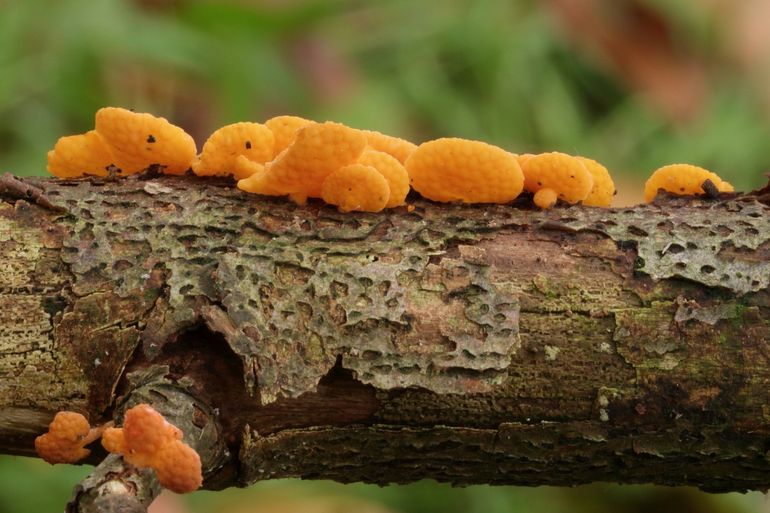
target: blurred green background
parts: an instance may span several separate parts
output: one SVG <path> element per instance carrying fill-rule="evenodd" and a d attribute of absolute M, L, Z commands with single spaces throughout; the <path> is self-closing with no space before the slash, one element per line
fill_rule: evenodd
<path fill-rule="evenodd" d="M 695 0 L 675 2 L 660 0 L 391 0 L 375 1 L 353 0 L 0 0 L 0 170 L 23 175 L 45 174 L 45 155 L 59 136 L 90 130 L 96 109 L 112 104 L 163 115 L 192 134 L 200 145 L 216 127 L 238 120 L 262 120 L 280 113 L 335 120 L 404 137 L 418 142 L 447 135 L 486 140 L 514 152 L 557 150 L 594 157 L 609 166 L 619 187 L 618 205 L 638 203 L 644 178 L 658 165 L 687 161 L 710 168 L 744 191 L 763 184 L 770 165 L 770 37 L 770 1 Z M 643 512 L 770 512 L 762 494 L 711 496 L 687 489 L 598 485 L 573 489 L 491 487 L 452 488 L 427 482 L 399 488 L 284 481 L 219 493 L 198 492 L 180 501 L 172 496 L 155 513 L 300 511 L 487 512 Z M 35 460 L 0 455 L 0 512 L 59 512 L 75 482 L 88 472 L 86 467 L 52 467 Z"/>
<path fill-rule="evenodd" d="M 262 482 L 246 489 L 230 489 L 218 492 L 201 491 L 181 496 L 166 491 L 151 506 L 150 513 L 770 513 L 770 503 L 763 493 L 709 495 L 690 488 L 667 488 L 663 487 L 598 484 L 569 488 L 543 487 L 536 488 L 476 486 L 457 488 L 431 481 L 424 481 L 408 485 L 382 487 L 360 484 L 345 485 L 327 481 L 278 480 Z M 51 465 L 32 458 L 1 456 L 0 461 L 0 513 L 45 513 L 61 511 L 71 496 L 74 485 L 91 471 L 89 466 Z"/>
<path fill-rule="evenodd" d="M 608 165 L 619 183 L 621 205 L 640 200 L 640 183 L 656 166 L 682 161 L 708 167 L 744 190 L 761 185 L 770 166 L 770 37 L 762 21 L 770 18 L 767 0 L 695 0 L 672 2 L 661 0 L 423 0 L 218 0 L 0 0 L 0 169 L 23 175 L 45 173 L 45 156 L 58 137 L 91 129 L 95 110 L 104 105 L 117 105 L 162 115 L 187 129 L 200 144 L 218 125 L 241 120 L 263 120 L 273 115 L 290 113 L 321 120 L 331 119 L 408 138 L 417 142 L 445 135 L 486 140 L 514 152 L 557 150 L 591 156 Z"/>

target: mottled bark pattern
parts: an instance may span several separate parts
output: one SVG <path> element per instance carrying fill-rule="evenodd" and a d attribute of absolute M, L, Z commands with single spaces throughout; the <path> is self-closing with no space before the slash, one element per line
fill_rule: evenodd
<path fill-rule="evenodd" d="M 616 210 L 575 207 L 534 212 L 523 199 L 512 206 L 437 205 L 415 199 L 413 213 L 401 208 L 379 214 L 341 214 L 316 202 L 301 208 L 286 201 L 245 194 L 222 181 L 165 177 L 111 181 L 33 181 L 59 210 L 8 197 L 0 209 L 0 450 L 30 454 L 33 439 L 60 408 L 82 411 L 95 421 L 111 418 L 136 388 L 126 373 L 161 373 L 171 385 L 180 387 L 211 411 L 224 444 L 207 458 L 207 487 L 245 485 L 260 479 L 293 476 L 401 483 L 425 477 L 461 483 L 574 484 L 600 480 L 694 485 L 711 490 L 761 489 L 770 485 L 770 365 L 770 211 L 763 196 L 665 200 L 655 205 Z"/>

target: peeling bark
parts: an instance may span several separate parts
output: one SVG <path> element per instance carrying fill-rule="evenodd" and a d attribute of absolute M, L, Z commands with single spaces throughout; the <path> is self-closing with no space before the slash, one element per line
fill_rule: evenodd
<path fill-rule="evenodd" d="M 190 440 L 205 455 L 206 487 L 214 489 L 288 476 L 382 483 L 430 478 L 462 484 L 566 485 L 600 481 L 694 485 L 712 491 L 763 489 L 770 485 L 770 365 L 770 211 L 765 193 L 707 199 L 680 198 L 628 209 L 564 207 L 545 212 L 531 210 L 524 201 L 505 206 L 436 205 L 416 199 L 414 212 L 398 209 L 380 214 L 341 214 L 316 202 L 302 208 L 285 201 L 245 194 L 223 181 L 163 177 L 152 179 L 57 181 L 34 179 L 37 206 L 15 196 L 0 204 L 0 451 L 31 455 L 34 440 L 58 410 L 77 410 L 99 423 L 117 417 L 149 382 L 154 391 L 142 397 L 167 413 L 176 405 L 200 405 L 181 416 L 205 421 L 217 436 Z M 188 398 L 168 402 L 177 393 Z M 105 455 L 96 449 L 93 463 Z"/>

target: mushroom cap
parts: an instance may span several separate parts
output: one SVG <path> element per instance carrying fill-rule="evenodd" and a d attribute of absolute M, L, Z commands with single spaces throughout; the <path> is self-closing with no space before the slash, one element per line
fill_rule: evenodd
<path fill-rule="evenodd" d="M 224 126 L 214 131 L 204 144 L 200 156 L 194 162 L 192 166 L 193 172 L 199 176 L 218 176 L 235 175 L 238 179 L 238 174 L 235 169 L 237 157 L 243 156 L 254 162 L 262 164 L 273 158 L 274 136 L 272 131 L 263 124 L 248 122 L 239 122 Z"/>
<path fill-rule="evenodd" d="M 69 411 L 61 411 L 56 414 L 49 426 L 49 431 L 45 434 L 38 436 L 35 440 L 35 447 L 39 456 L 47 462 L 52 464 L 59 463 L 73 463 L 87 456 L 91 452 L 83 447 L 90 430 L 90 425 L 86 418 L 81 414 Z"/>
<path fill-rule="evenodd" d="M 87 175 L 104 176 L 108 175 L 108 168 L 115 160 L 113 154 L 100 135 L 95 131 L 90 131 L 82 134 L 60 137 L 52 150 L 47 153 L 47 168 L 50 173 L 61 178 L 72 178 Z"/>
<path fill-rule="evenodd" d="M 334 122 L 311 124 L 297 130 L 295 140 L 277 157 L 266 165 L 265 172 L 251 177 L 246 190 L 260 194 L 285 195 L 300 197 L 320 197 L 322 184 L 328 175 L 339 168 L 356 162 L 366 147 L 366 138 L 362 132 Z"/>
<path fill-rule="evenodd" d="M 581 204 L 588 206 L 609 207 L 616 192 L 615 185 L 607 168 L 595 160 L 578 155 L 577 159 L 581 161 L 591 174 L 593 179 L 593 186 L 587 198 Z"/>
<path fill-rule="evenodd" d="M 165 174 L 182 174 L 189 169 L 196 156 L 197 151 L 194 139 L 181 128 L 170 123 L 164 118 L 145 113 L 136 113 L 123 108 L 107 107 L 98 110 L 95 117 L 95 128 L 112 151 L 116 160 L 115 165 L 119 167 L 123 175 L 135 174 L 155 165 L 161 166 Z"/>
<path fill-rule="evenodd" d="M 370 212 L 379 212 L 386 206 L 390 193 L 388 183 L 384 176 L 374 167 L 361 164 L 353 164 L 340 168 L 329 175 L 324 182 L 321 191 L 321 198 L 327 203 L 337 206 L 341 212 L 359 211 Z"/>
<path fill-rule="evenodd" d="M 175 426 L 166 421 L 164 417 L 147 404 L 140 404 L 126 411 L 123 428 L 107 428 L 102 435 L 102 445 L 110 452 L 122 454 L 125 461 L 137 467 L 150 467 L 154 469 L 162 486 L 178 493 L 194 491 L 202 485 L 202 471 L 200 458 L 196 451 L 182 441 L 182 432 Z"/>
<path fill-rule="evenodd" d="M 645 201 L 650 202 L 655 198 L 659 189 L 678 195 L 699 195 L 706 194 L 701 185 L 707 180 L 711 180 L 720 192 L 730 192 L 734 190 L 731 184 L 723 180 L 716 174 L 701 167 L 688 164 L 670 164 L 656 170 L 645 183 Z"/>
<path fill-rule="evenodd" d="M 378 131 L 362 130 L 366 136 L 368 144 L 372 149 L 386 153 L 392 156 L 403 164 L 415 149 L 417 149 L 417 145 L 407 140 L 377 132 Z"/>
<path fill-rule="evenodd" d="M 406 161 L 405 166 L 410 177 L 412 187 L 425 197 L 431 200 L 444 202 L 459 201 L 467 203 L 505 203 L 513 200 L 522 192 L 524 177 L 516 156 L 500 148 L 483 142 L 457 138 L 442 138 L 422 143 Z"/>
<path fill-rule="evenodd" d="M 109 427 L 104 430 L 101 439 L 102 446 L 109 452 L 123 454 L 128 452 L 125 440 L 124 433 L 122 428 Z"/>
<path fill-rule="evenodd" d="M 405 168 L 399 160 L 387 153 L 369 148 L 359 158 L 358 163 L 366 166 L 370 166 L 376 169 L 385 178 L 388 183 L 390 193 L 385 208 L 391 208 L 403 205 L 410 188 L 409 181 L 409 176 Z"/>
<path fill-rule="evenodd" d="M 160 485 L 176 493 L 185 493 L 197 490 L 202 485 L 202 471 L 200 458 L 197 452 L 183 442 L 176 440 L 161 447 L 154 459 L 152 466 L 156 471 Z"/>
<path fill-rule="evenodd" d="M 269 187 L 266 183 L 266 179 L 267 167 L 257 163 L 250 161 L 243 156 L 239 156 L 236 161 L 236 178 L 241 177 L 237 183 L 237 187 L 246 192 L 266 195 L 279 196 L 283 196 L 287 194 L 282 190 Z"/>
<path fill-rule="evenodd" d="M 527 191 L 535 193 L 542 188 L 548 188 L 556 191 L 558 198 L 571 203 L 576 203 L 587 198 L 593 187 L 593 177 L 587 168 L 578 158 L 559 152 L 549 152 L 530 156 L 519 161 L 522 162 L 525 179 L 524 187 Z"/>
<path fill-rule="evenodd" d="M 525 153 L 523 154 L 517 154 L 516 156 L 517 160 L 522 168 L 523 171 L 525 164 L 530 158 L 535 156 L 536 154 L 529 153 Z"/>
<path fill-rule="evenodd" d="M 553 207 L 556 203 L 558 198 L 558 193 L 552 189 L 548 188 L 541 188 L 535 193 L 533 197 L 533 201 L 535 205 L 542 209 L 549 209 Z"/>
<path fill-rule="evenodd" d="M 238 155 L 235 159 L 233 167 L 233 175 L 235 179 L 239 181 L 260 173 L 264 172 L 265 168 L 263 164 L 249 160 L 245 155 Z"/>
<path fill-rule="evenodd" d="M 288 147 L 294 140 L 296 135 L 296 131 L 301 128 L 316 122 L 304 118 L 288 115 L 283 115 L 274 117 L 266 121 L 265 125 L 274 134 L 274 142 L 273 157 L 275 157 Z"/>
<path fill-rule="evenodd" d="M 126 411 L 123 428 L 126 445 L 130 452 L 143 453 L 155 453 L 165 444 L 182 438 L 182 432 L 178 428 L 166 421 L 163 416 L 147 404 L 139 404 Z"/>

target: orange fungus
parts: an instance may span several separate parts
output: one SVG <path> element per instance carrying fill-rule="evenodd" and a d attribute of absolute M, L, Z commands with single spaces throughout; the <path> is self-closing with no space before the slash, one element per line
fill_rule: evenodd
<path fill-rule="evenodd" d="M 264 172 L 253 174 L 248 178 L 238 182 L 238 187 L 248 192 L 271 195 L 288 195 L 298 203 L 302 203 L 306 197 L 320 197 L 322 184 L 329 174 L 344 166 L 356 163 L 366 147 L 366 138 L 361 131 L 333 122 L 310 124 L 297 130 L 295 140 L 280 154 L 265 166 Z"/>
<path fill-rule="evenodd" d="M 264 125 L 248 122 L 240 122 L 221 127 L 214 132 L 204 144 L 200 155 L 192 165 L 193 172 L 199 176 L 220 176 L 233 175 L 236 179 L 245 178 L 237 169 L 236 160 L 240 155 L 256 163 L 263 164 L 273 157 L 274 138 L 273 133 Z"/>
<path fill-rule="evenodd" d="M 424 143 L 415 150 L 406 161 L 405 166 L 409 174 L 412 186 L 424 197 L 432 200 L 445 202 L 460 201 L 467 203 L 505 203 L 513 200 L 521 193 L 524 179 L 521 168 L 515 156 L 498 147 L 483 142 L 456 138 L 443 138 Z"/>
<path fill-rule="evenodd" d="M 123 175 L 135 174 L 155 165 L 160 167 L 163 172 L 169 174 L 183 174 L 192 164 L 197 152 L 194 139 L 181 128 L 172 124 L 163 118 L 144 113 L 136 113 L 122 108 L 106 107 L 97 111 L 95 118 L 95 128 L 112 151 L 116 160 L 115 164 Z"/>
<path fill-rule="evenodd" d="M 75 463 L 91 453 L 84 446 L 94 441 L 101 433 L 101 429 L 92 429 L 87 420 L 82 414 L 69 411 L 62 411 L 57 413 L 49 426 L 49 431 L 45 434 L 38 436 L 35 440 L 35 447 L 39 456 L 49 463 Z"/>
<path fill-rule="evenodd" d="M 337 206 L 341 212 L 359 211 L 370 212 L 377 212 L 386 207 L 390 193 L 388 183 L 385 178 L 378 170 L 371 166 L 360 164 L 352 164 L 341 168 L 331 173 L 324 182 L 322 187 L 321 196 L 325 202 Z"/>
<path fill-rule="evenodd" d="M 577 156 L 577 158 L 586 168 L 591 174 L 593 179 L 593 186 L 587 198 L 581 202 L 584 206 L 609 207 L 616 192 L 614 183 L 607 168 L 598 162 L 589 158 Z"/>
<path fill-rule="evenodd" d="M 701 195 L 706 193 L 703 187 L 705 181 L 710 180 L 719 192 L 730 192 L 734 190 L 731 184 L 723 180 L 716 174 L 698 166 L 686 164 L 672 164 L 657 169 L 650 177 L 645 184 L 645 201 L 649 202 L 654 199 L 660 189 L 679 195 Z"/>
<path fill-rule="evenodd" d="M 386 180 L 389 186 L 390 193 L 385 208 L 391 208 L 403 205 L 410 188 L 409 183 L 409 176 L 404 166 L 394 157 L 387 153 L 370 149 L 366 149 L 359 159 L 358 163 L 375 168 Z"/>
<path fill-rule="evenodd" d="M 372 149 L 386 153 L 399 160 L 403 164 L 417 147 L 414 143 L 403 139 L 388 135 L 375 131 L 363 130 L 363 133 L 366 135 L 368 144 Z"/>
<path fill-rule="evenodd" d="M 551 152 L 518 158 L 522 163 L 525 180 L 524 186 L 527 191 L 537 193 L 542 189 L 551 189 L 559 199 L 571 203 L 575 203 L 585 200 L 591 192 L 594 183 L 592 175 L 580 159 L 563 153 Z M 540 200 L 539 208 L 551 208 L 543 205 L 554 205 L 550 201 Z M 551 195 L 549 192 L 546 198 L 550 199 Z M 547 193 L 541 193 L 541 198 Z"/>
<path fill-rule="evenodd" d="M 47 156 L 48 164 L 47 168 L 50 173 L 61 178 L 72 178 L 86 175 L 107 176 L 109 167 L 114 163 L 114 156 L 99 134 L 95 131 L 90 131 L 83 134 L 61 137 L 57 142 L 53 150 L 49 151 Z"/>
<path fill-rule="evenodd" d="M 102 439 L 102 444 L 108 451 L 121 454 L 126 462 L 138 467 L 150 467 L 155 470 L 161 485 L 177 493 L 191 492 L 199 488 L 202 483 L 201 460 L 196 452 L 182 441 L 182 433 L 178 428 L 166 421 L 163 416 L 147 404 L 140 404 L 126 411 L 123 428 L 107 428 Z"/>
<path fill-rule="evenodd" d="M 275 157 L 288 147 L 295 139 L 297 130 L 306 126 L 314 123 L 314 122 L 300 117 L 288 115 L 284 115 L 271 118 L 265 122 L 265 126 L 273 133 L 275 142 L 273 152 L 273 157 Z"/>

